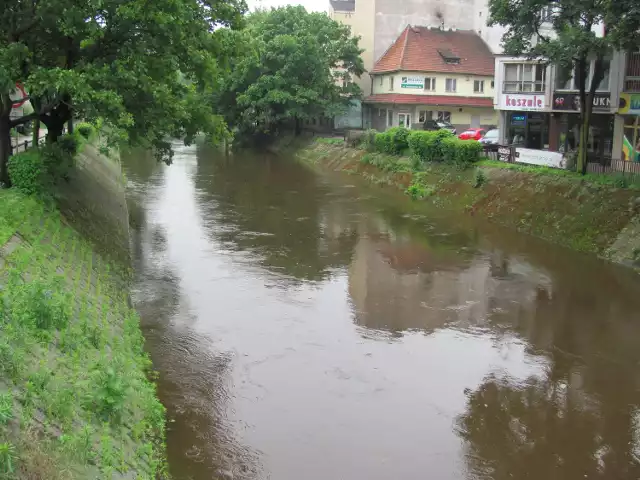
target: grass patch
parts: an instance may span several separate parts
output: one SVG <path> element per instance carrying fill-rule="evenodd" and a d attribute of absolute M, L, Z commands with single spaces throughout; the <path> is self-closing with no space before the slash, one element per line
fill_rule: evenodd
<path fill-rule="evenodd" d="M 323 137 L 316 137 L 315 139 L 315 143 L 321 144 L 334 145 L 344 145 L 344 139 L 335 137 L 331 138 Z"/>
<path fill-rule="evenodd" d="M 15 249 L 5 257 L 0 276 L 0 384 L 7 387 L 0 397 L 0 479 L 55 478 L 110 478 L 117 473 L 129 478 L 155 478 L 164 472 L 164 409 L 157 399 L 154 385 L 146 378 L 152 364 L 144 351 L 137 313 L 129 306 L 127 289 L 129 274 L 127 268 L 97 254 L 93 245 L 66 224 L 56 209 L 13 190 L 0 190 L 0 237 L 5 241 L 14 237 Z"/>

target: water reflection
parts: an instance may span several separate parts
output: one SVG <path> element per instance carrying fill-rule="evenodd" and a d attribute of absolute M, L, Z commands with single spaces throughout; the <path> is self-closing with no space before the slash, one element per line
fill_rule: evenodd
<path fill-rule="evenodd" d="M 604 263 L 449 213 L 424 211 L 392 192 L 360 185 L 354 178 L 319 176 L 290 161 L 271 157 L 238 156 L 225 160 L 206 150 L 181 149 L 172 166 L 138 167 L 130 170 L 132 197 L 138 198 L 133 236 L 138 278 L 137 302 L 154 362 L 161 373 L 160 392 L 173 420 L 168 441 L 172 466 L 176 479 L 245 478 L 309 479 L 526 479 L 639 478 L 639 427 L 640 301 L 638 279 Z"/>

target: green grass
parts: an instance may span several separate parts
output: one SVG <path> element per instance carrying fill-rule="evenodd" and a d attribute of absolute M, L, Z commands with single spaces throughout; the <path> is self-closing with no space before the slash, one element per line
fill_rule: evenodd
<path fill-rule="evenodd" d="M 316 137 L 315 139 L 315 143 L 321 144 L 336 145 L 344 145 L 344 142 L 345 143 L 343 138 L 336 138 Z"/>
<path fill-rule="evenodd" d="M 0 190 L 0 238 L 3 244 L 14 235 L 19 235 L 20 243 L 6 258 L 0 276 L 0 386 L 7 386 L 0 399 L 0 478 L 36 478 L 59 479 L 110 478 L 116 471 L 136 478 L 154 478 L 164 470 L 164 409 L 157 399 L 154 386 L 145 376 L 152 366 L 144 351 L 137 313 L 129 307 L 128 292 L 120 287 L 128 282 L 127 268 L 96 254 L 93 246 L 65 223 L 55 209 L 14 191 Z"/>
<path fill-rule="evenodd" d="M 565 179 L 571 181 L 587 183 L 597 186 L 606 186 L 618 188 L 627 188 L 640 190 L 640 179 L 636 179 L 630 176 L 626 176 L 621 173 L 617 174 L 596 174 L 588 173 L 583 175 L 576 172 L 563 169 L 541 166 L 532 166 L 520 164 L 515 164 L 492 160 L 485 159 L 475 164 L 481 167 L 488 167 L 523 172 L 531 174 L 548 176 Z"/>

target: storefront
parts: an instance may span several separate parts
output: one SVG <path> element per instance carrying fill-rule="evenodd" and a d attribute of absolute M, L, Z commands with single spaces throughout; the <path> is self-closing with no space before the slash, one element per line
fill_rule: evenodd
<path fill-rule="evenodd" d="M 550 124 L 550 148 L 561 153 L 568 153 L 576 151 L 579 143 L 581 123 L 580 116 L 580 98 L 578 93 L 554 93 L 553 98 L 553 112 Z M 593 108 L 587 141 L 587 154 L 589 161 L 608 165 L 612 159 L 614 131 L 614 115 L 612 111 L 611 96 L 609 92 L 604 93 L 596 93 L 593 100 Z"/>
<path fill-rule="evenodd" d="M 496 107 L 500 112 L 500 137 L 502 143 L 530 149 L 544 150 L 549 148 L 549 129 L 550 115 L 546 111 L 545 99 L 544 94 L 499 94 Z"/>
<path fill-rule="evenodd" d="M 640 94 L 621 94 L 620 108 L 619 112 L 623 120 L 623 128 L 622 151 L 621 159 L 627 161 L 640 162 Z"/>

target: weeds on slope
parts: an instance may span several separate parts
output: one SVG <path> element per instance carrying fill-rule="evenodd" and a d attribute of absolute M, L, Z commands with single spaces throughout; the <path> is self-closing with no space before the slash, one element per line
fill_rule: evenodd
<path fill-rule="evenodd" d="M 92 246 L 63 222 L 59 214 L 33 199 L 11 191 L 0 191 L 0 239 L 14 244 L 11 252 L 5 254 L 0 276 L 0 439 L 0 478 L 111 478 L 115 474 L 132 474 L 137 478 L 155 478 L 164 472 L 164 409 L 157 399 L 154 386 L 146 376 L 151 370 L 151 364 L 143 349 L 143 341 L 136 312 L 129 307 L 127 293 L 118 288 L 125 273 L 123 268 L 108 262 L 94 253 Z"/>

